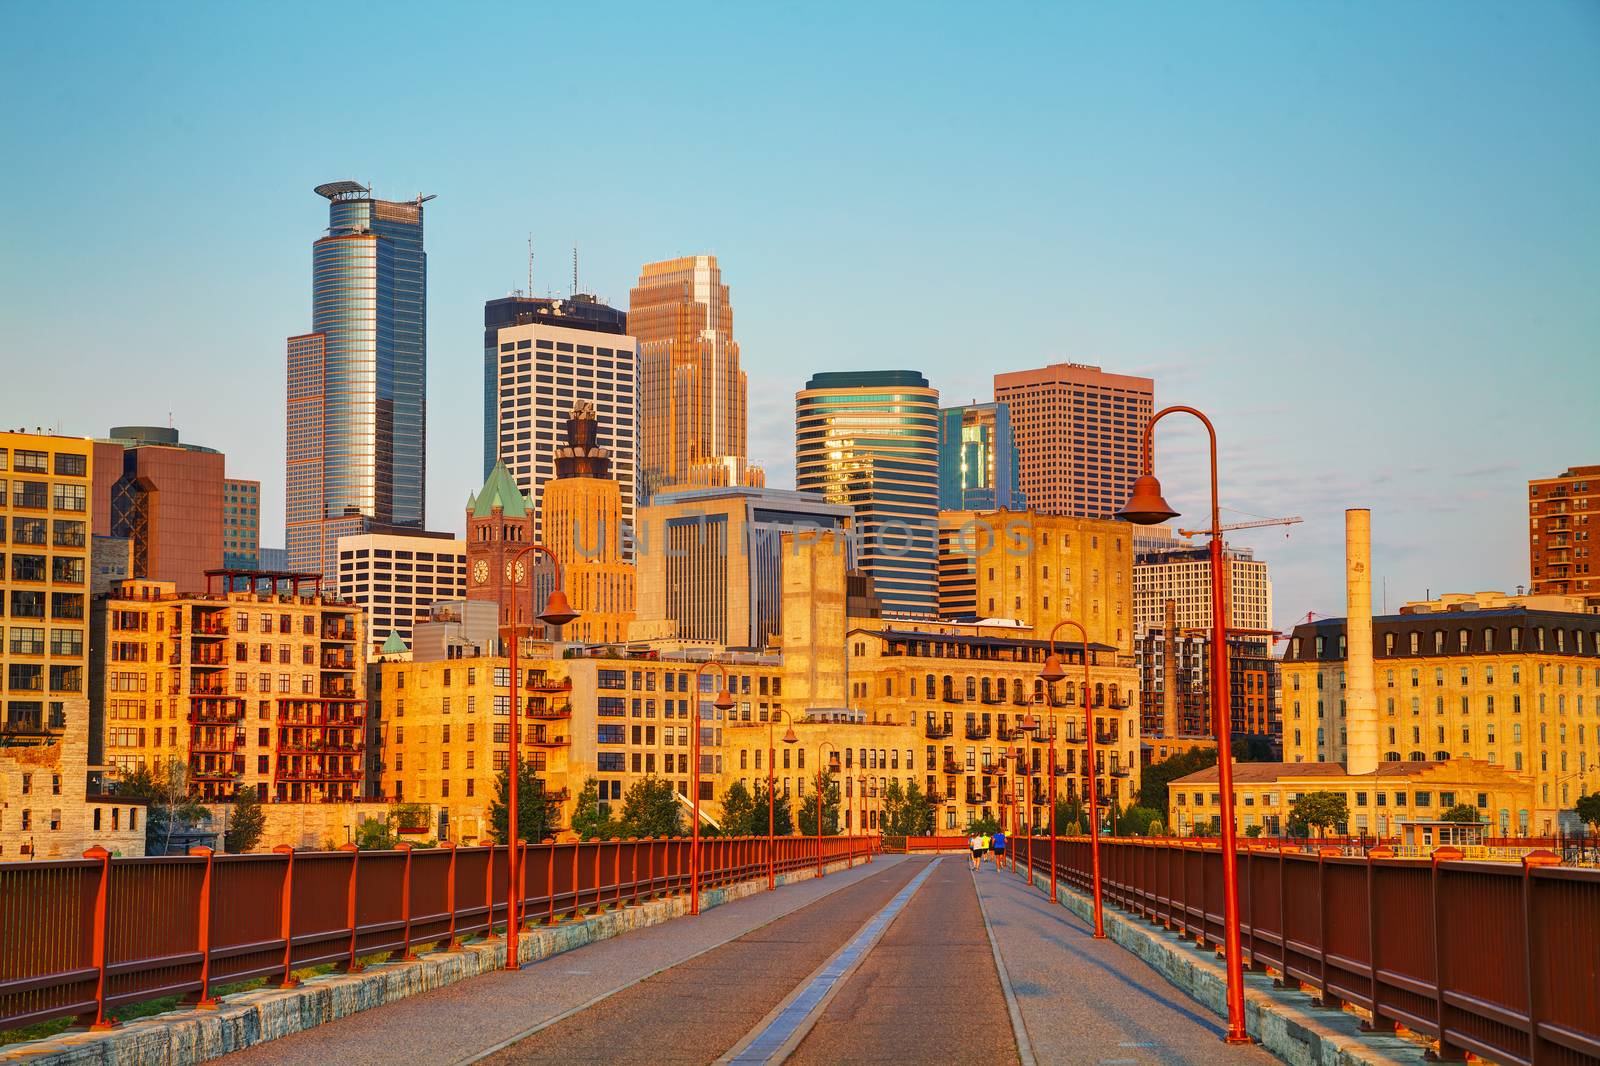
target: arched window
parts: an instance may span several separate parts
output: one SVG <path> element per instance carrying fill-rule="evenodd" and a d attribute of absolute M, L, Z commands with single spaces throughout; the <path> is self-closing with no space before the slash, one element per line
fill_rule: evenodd
<path fill-rule="evenodd" d="M 1388 762 L 1397 762 L 1401 761 L 1400 753 L 1397 751 L 1389 751 L 1384 754 L 1383 761 Z"/>
<path fill-rule="evenodd" d="M 1025 703 L 1024 687 L 1022 679 L 1018 678 L 1013 680 L 1012 690 L 1014 703 L 1021 705 Z"/>
<path fill-rule="evenodd" d="M 954 701 L 954 696 L 953 679 L 951 675 L 944 675 L 943 680 L 943 698 L 947 701 Z"/>
<path fill-rule="evenodd" d="M 925 677 L 925 699 L 932 700 L 936 698 L 936 682 L 934 674 L 927 674 Z"/>
<path fill-rule="evenodd" d="M 991 702 L 991 680 L 987 677 L 981 678 L 981 687 L 982 699 L 985 704 Z"/>
<path fill-rule="evenodd" d="M 1420 751 L 1411 751 L 1408 756 L 1409 761 L 1418 762 L 1426 761 L 1424 753 Z"/>
<path fill-rule="evenodd" d="M 965 680 L 965 698 L 970 701 L 976 699 L 977 693 L 976 679 L 972 676 L 968 675 Z"/>
<path fill-rule="evenodd" d="M 1448 761 L 1450 757 L 1448 751 L 1439 750 L 1433 753 L 1433 761 L 1441 762 Z"/>
<path fill-rule="evenodd" d="M 1097 683 L 1094 687 L 1094 707 L 1102 707 L 1105 705 L 1105 692 L 1103 683 Z"/>

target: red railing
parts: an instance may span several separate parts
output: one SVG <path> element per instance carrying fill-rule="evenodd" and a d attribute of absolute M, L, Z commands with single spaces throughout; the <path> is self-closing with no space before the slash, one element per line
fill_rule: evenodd
<path fill-rule="evenodd" d="M 1300 850 L 1253 847 L 1240 849 L 1238 867 L 1243 952 L 1248 965 L 1311 987 L 1330 1007 L 1348 1004 L 1368 1013 L 1384 1031 L 1396 1026 L 1441 1041 L 1444 1059 L 1458 1058 L 1466 1051 L 1503 1064 L 1573 1065 L 1600 1061 L 1600 870 L 1549 865 L 1453 861 L 1447 848 L 1430 860 L 1306 853 Z M 1224 941 L 1222 854 L 1213 844 L 1119 839 L 1101 841 L 1103 893 L 1106 901 L 1207 944 Z M 1088 838 L 1058 841 L 1061 879 L 1087 892 L 1090 888 Z M 1049 842 L 1034 840 L 1036 867 L 1049 874 Z"/>
<path fill-rule="evenodd" d="M 117 1007 L 175 994 L 207 1002 L 218 985 L 260 978 L 291 988 L 296 971 L 328 963 L 352 972 L 369 956 L 391 953 L 408 958 L 427 945 L 453 945 L 463 938 L 503 930 L 507 910 L 508 848 L 444 846 L 377 851 L 296 852 L 284 845 L 269 854 L 217 855 L 199 847 L 190 856 L 114 859 L 101 848 L 91 849 L 85 859 L 0 865 L 0 1029 L 64 1017 L 102 1026 Z M 545 922 L 689 890 L 690 844 L 684 837 L 526 845 L 519 893 L 524 919 Z M 702 839 L 702 889 L 766 876 L 769 853 L 778 872 L 814 869 L 819 857 L 817 837 Z M 863 851 L 861 839 L 833 836 L 822 839 L 822 858 L 829 863 Z"/>

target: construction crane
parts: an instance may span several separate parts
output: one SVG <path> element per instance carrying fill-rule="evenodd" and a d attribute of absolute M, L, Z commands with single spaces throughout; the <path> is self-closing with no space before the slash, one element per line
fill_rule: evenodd
<path fill-rule="evenodd" d="M 1302 523 L 1303 519 L 1299 516 L 1289 516 L 1284 518 L 1266 519 L 1234 523 L 1223 524 L 1218 532 L 1225 532 L 1246 529 L 1275 526 L 1288 526 Z M 1186 538 L 1212 533 L 1209 529 L 1195 530 L 1179 529 L 1178 534 Z"/>

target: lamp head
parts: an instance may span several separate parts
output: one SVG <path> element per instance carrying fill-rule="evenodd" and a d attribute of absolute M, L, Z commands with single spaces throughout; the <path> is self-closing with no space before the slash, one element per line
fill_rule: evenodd
<path fill-rule="evenodd" d="M 1066 673 L 1059 656 L 1053 653 L 1047 656 L 1047 658 L 1039 676 L 1047 684 L 1058 682 L 1065 679 Z"/>
<path fill-rule="evenodd" d="M 1163 498 L 1159 480 L 1152 475 L 1146 474 L 1136 479 L 1129 499 L 1115 517 L 1139 525 L 1155 525 L 1174 517 L 1178 514 Z"/>
<path fill-rule="evenodd" d="M 735 700 L 725 686 L 720 692 L 712 705 L 719 710 L 725 712 L 732 709 L 735 705 Z"/>
<path fill-rule="evenodd" d="M 798 742 L 798 738 L 791 723 L 787 729 L 782 739 L 784 743 L 793 744 Z"/>
<path fill-rule="evenodd" d="M 1020 718 L 1017 724 L 1017 728 L 1022 731 L 1032 732 L 1039 728 L 1039 719 L 1030 712 Z"/>
<path fill-rule="evenodd" d="M 561 588 L 557 588 L 550 594 L 545 608 L 539 617 L 546 624 L 560 628 L 578 618 L 578 613 L 573 609 Z"/>

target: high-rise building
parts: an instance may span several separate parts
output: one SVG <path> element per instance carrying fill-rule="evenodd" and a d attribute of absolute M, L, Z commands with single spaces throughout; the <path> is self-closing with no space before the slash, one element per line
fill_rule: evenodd
<path fill-rule="evenodd" d="M 939 493 L 941 510 L 1021 511 L 1025 508 L 1024 496 L 1019 487 L 1019 465 L 1008 406 L 1003 403 L 976 404 L 940 409 Z"/>
<path fill-rule="evenodd" d="M 939 576 L 940 617 L 952 620 L 1006 619 L 1031 628 L 1043 638 L 1064 618 L 1082 623 L 1091 642 L 1101 643 L 1125 655 L 1132 651 L 1134 623 L 1131 534 L 1133 527 L 1118 521 L 1045 515 L 1030 511 L 945 511 L 940 513 Z M 1076 640 L 1075 631 L 1062 631 L 1066 640 Z"/>
<path fill-rule="evenodd" d="M 796 396 L 796 488 L 852 509 L 855 520 L 856 564 L 871 577 L 886 613 L 931 618 L 938 615 L 937 551 L 939 480 L 939 393 L 915 370 L 817 373 Z"/>
<path fill-rule="evenodd" d="M 851 509 L 806 493 L 750 487 L 724 487 L 663 493 L 640 511 L 637 568 L 637 620 L 630 630 L 631 639 L 665 639 L 762 650 L 781 631 L 783 583 L 782 537 L 786 533 L 814 536 L 821 531 L 849 528 Z"/>
<path fill-rule="evenodd" d="M 1592 551 L 1598 546 L 1591 536 L 1600 532 L 1600 465 L 1572 467 L 1555 478 L 1529 480 L 1530 590 L 1535 593 L 1585 596 L 1589 610 L 1600 613 L 1600 572 L 1591 572 Z"/>
<path fill-rule="evenodd" d="M 426 258 L 423 241 L 423 195 L 405 203 L 375 199 L 368 188 L 346 180 L 318 186 L 315 191 L 330 201 L 329 232 L 313 244 L 312 331 L 287 341 L 286 535 L 290 569 L 319 572 L 336 580 L 338 537 L 363 532 L 424 527 L 426 419 Z"/>
<path fill-rule="evenodd" d="M 486 302 L 484 316 L 485 407 L 484 412 L 484 478 L 488 477 L 496 462 L 504 462 L 523 494 L 533 503 L 536 540 L 547 536 L 540 524 L 545 484 L 556 475 L 555 459 L 565 421 L 575 402 L 591 404 L 596 415 L 597 445 L 610 453 L 610 477 L 619 485 L 623 551 L 630 556 L 637 486 L 638 388 L 638 344 L 627 332 L 627 315 L 588 295 L 580 294 L 566 300 L 514 296 Z"/>
<path fill-rule="evenodd" d="M 1177 630 L 1208 629 L 1212 626 L 1212 585 L 1209 549 L 1180 547 L 1169 551 L 1139 553 L 1133 560 L 1133 605 L 1135 629 L 1139 632 L 1165 625 L 1166 600 L 1176 601 Z M 1239 630 L 1269 630 L 1272 626 L 1272 588 L 1266 562 L 1254 559 L 1252 549 L 1229 547 L 1224 550 L 1228 570 L 1229 628 Z"/>
<path fill-rule="evenodd" d="M 338 542 L 339 568 L 337 587 L 341 595 L 365 610 L 368 657 L 375 657 L 394 634 L 410 647 L 415 624 L 426 618 L 434 604 L 461 599 L 466 594 L 467 576 L 465 541 L 443 534 L 421 532 L 409 534 L 366 533 L 344 537 Z"/>
<path fill-rule="evenodd" d="M 715 255 L 699 255 L 646 264 L 631 295 L 627 325 L 638 342 L 641 384 L 639 454 L 643 500 L 669 487 L 760 483 L 747 469 L 747 383 L 734 337 L 732 309 Z"/>
<path fill-rule="evenodd" d="M 223 567 L 233 569 L 260 569 L 259 516 L 260 481 L 227 478 L 224 483 L 223 554 Z"/>
<path fill-rule="evenodd" d="M 132 543 L 134 577 L 171 582 L 182 592 L 198 592 L 206 586 L 205 572 L 224 565 L 227 536 L 225 497 L 228 493 L 224 455 L 216 450 L 182 442 L 176 428 L 154 426 L 113 426 L 107 439 L 95 442 L 95 480 L 93 494 L 93 531 L 96 535 L 126 538 Z"/>
<path fill-rule="evenodd" d="M 995 400 L 1007 404 L 1019 454 L 1020 486 L 1029 506 L 1044 513 L 1100 518 L 1112 516 L 1126 500 L 1140 468 L 1143 433 L 1154 412 L 1153 379 L 1106 373 L 1094 365 L 1063 363 L 1032 370 L 995 374 Z"/>
<path fill-rule="evenodd" d="M 620 484 L 612 478 L 609 452 L 599 444 L 598 421 L 593 404 L 580 401 L 565 422 L 565 444 L 555 452 L 555 475 L 544 487 L 542 506 L 542 541 L 562 560 L 565 591 L 579 617 L 563 629 L 563 638 L 586 643 L 612 643 L 625 641 L 634 615 L 635 567 L 624 555 L 623 514 Z"/>

